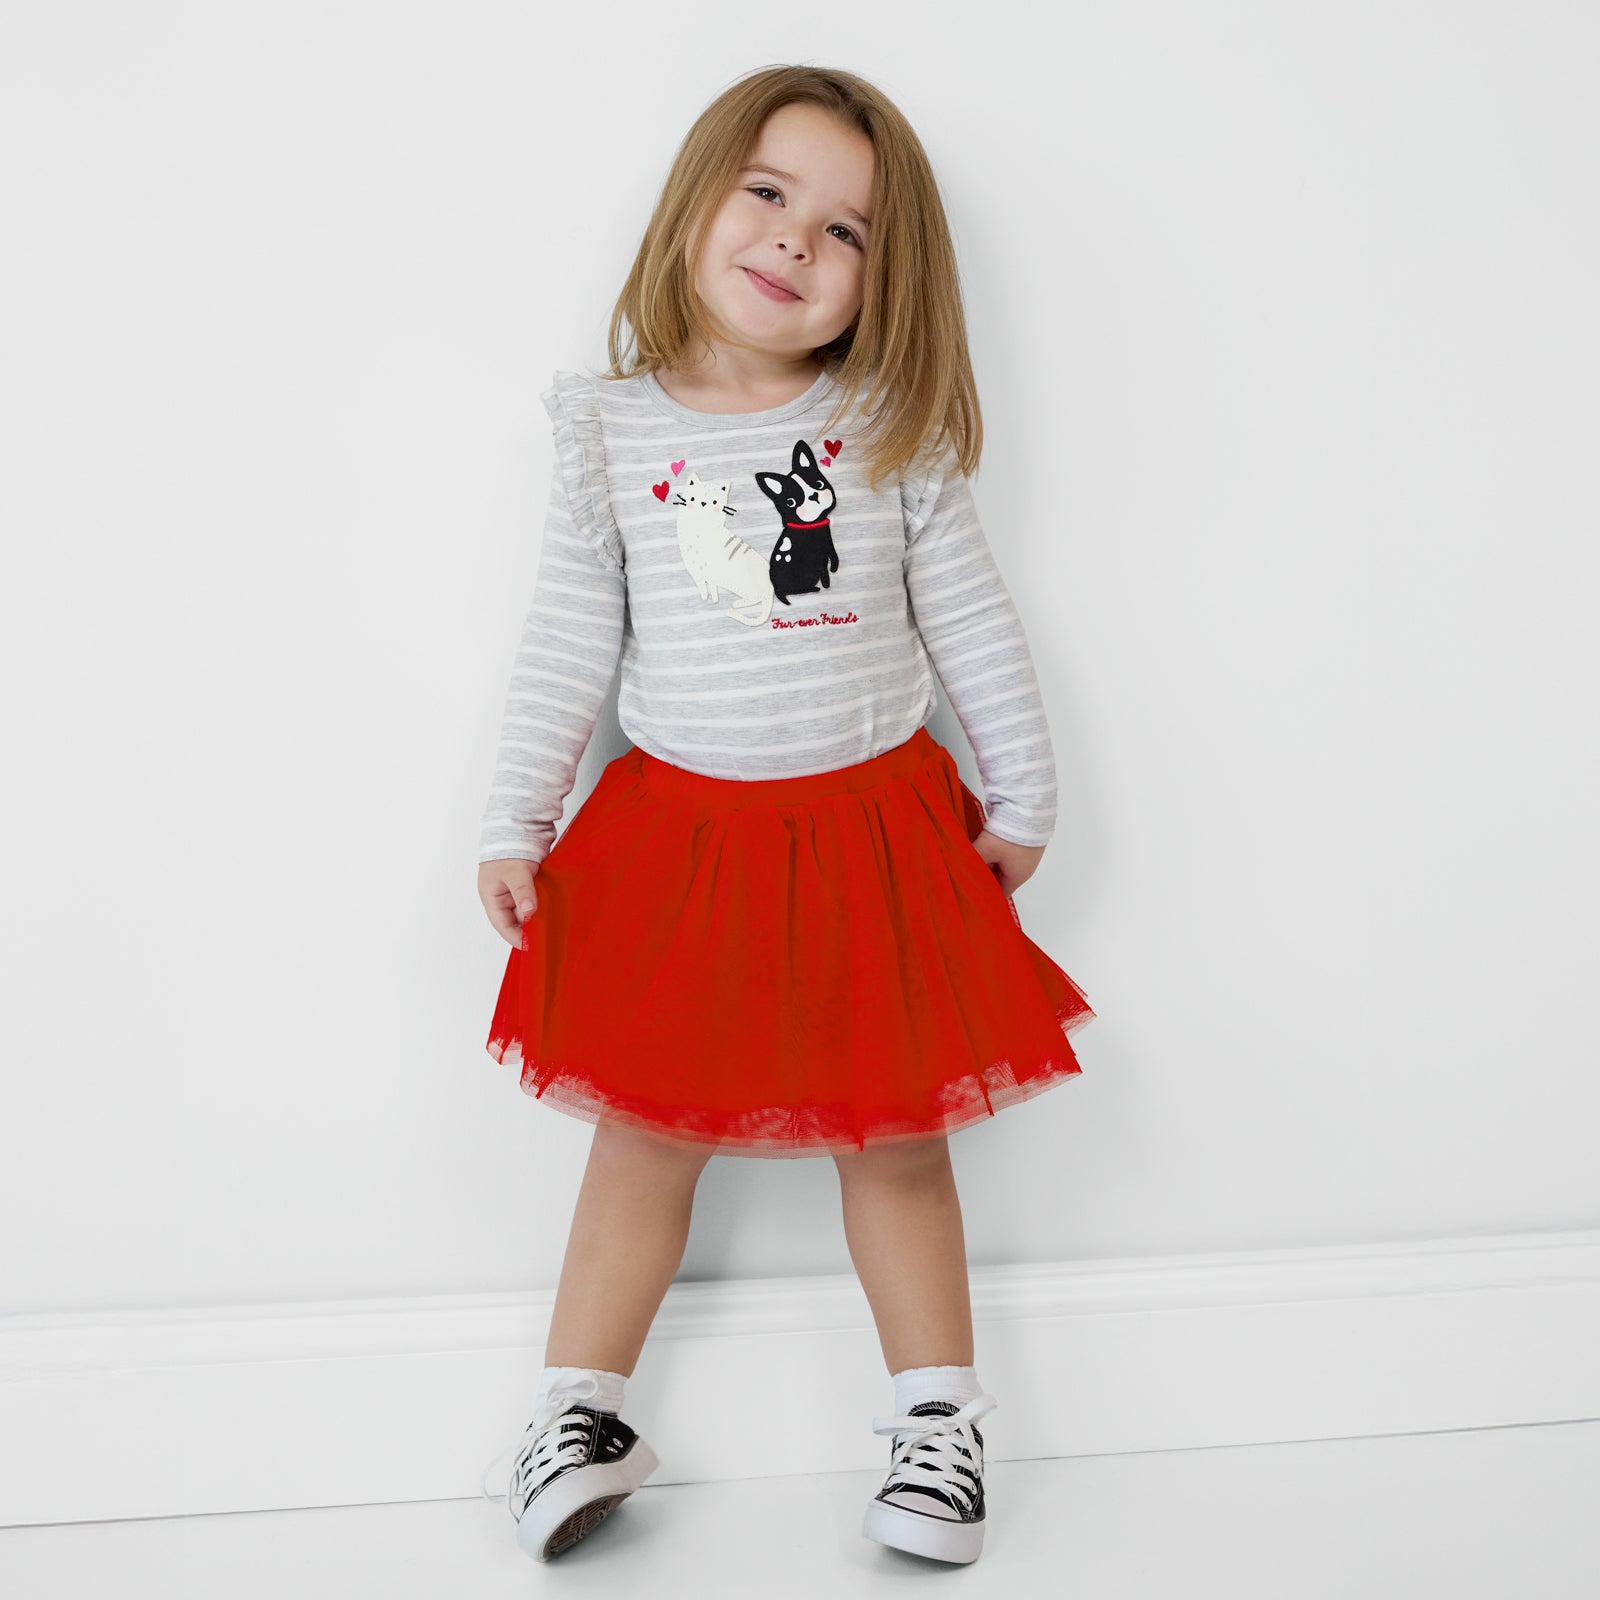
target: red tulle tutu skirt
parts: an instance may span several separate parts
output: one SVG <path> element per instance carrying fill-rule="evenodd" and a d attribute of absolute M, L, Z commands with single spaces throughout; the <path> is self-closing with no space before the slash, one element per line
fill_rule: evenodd
<path fill-rule="evenodd" d="M 862 763 L 798 778 L 745 781 L 716 779 L 669 764 L 636 747 L 612 761 L 534 875 L 537 903 L 507 964 L 486 1048 L 497 1061 L 519 1067 L 522 1090 L 590 1123 L 620 1122 L 676 1143 L 765 1158 L 817 1155 L 950 1133 L 1081 1074 L 1067 1036 L 1095 1016 L 1078 984 L 1024 933 L 1014 904 L 972 844 L 986 816 L 948 751 L 922 727 L 906 743 Z"/>

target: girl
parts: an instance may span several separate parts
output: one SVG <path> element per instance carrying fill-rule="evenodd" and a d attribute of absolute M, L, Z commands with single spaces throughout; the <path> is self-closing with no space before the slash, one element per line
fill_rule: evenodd
<path fill-rule="evenodd" d="M 1094 1016 L 1079 986 L 1023 932 L 1011 895 L 1035 870 L 1056 824 L 1056 781 L 1045 711 L 1021 624 L 985 541 L 969 486 L 982 441 L 951 237 L 923 148 L 899 111 L 869 83 L 842 71 L 780 66 L 744 77 L 705 110 L 681 146 L 612 317 L 608 374 L 558 373 L 546 393 L 557 457 L 537 579 L 513 673 L 481 839 L 479 893 L 492 923 L 512 945 L 487 1047 L 531 1095 L 596 1126 L 554 1306 L 535 1414 L 518 1445 L 506 1497 L 523 1547 L 541 1561 L 572 1545 L 657 1468 L 656 1455 L 620 1418 L 623 1388 L 685 1247 L 697 1179 L 711 1154 L 836 1160 L 849 1250 L 872 1308 L 894 1390 L 890 1476 L 865 1511 L 868 1538 L 949 1562 L 976 1559 L 985 1528 L 980 1417 L 998 1404 L 976 1379 L 963 1232 L 946 1136 L 1081 1072 L 1066 1036 Z M 554 830 L 621 652 L 619 716 L 632 748 L 608 764 L 558 842 Z M 924 726 L 935 705 L 934 668 L 971 742 L 988 796 L 985 810 Z M 618 332 L 626 317 L 636 354 L 625 362 Z"/>

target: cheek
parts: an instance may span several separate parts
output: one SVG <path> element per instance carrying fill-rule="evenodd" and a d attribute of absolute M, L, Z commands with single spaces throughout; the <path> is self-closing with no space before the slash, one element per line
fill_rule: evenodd
<path fill-rule="evenodd" d="M 841 275 L 837 292 L 838 303 L 842 310 L 849 310 L 852 315 L 859 310 L 864 298 L 865 270 L 864 261 L 858 261 L 853 268 L 847 268 Z"/>
<path fill-rule="evenodd" d="M 733 203 L 724 205 L 714 216 L 706 236 L 705 245 L 706 257 L 712 261 L 725 257 L 740 247 L 743 228 L 739 211 Z"/>
<path fill-rule="evenodd" d="M 702 243 L 698 261 L 690 261 L 689 268 L 692 282 L 699 284 L 709 275 L 716 275 L 717 269 L 725 267 L 737 245 L 730 237 L 729 227 L 721 216 L 714 219 Z"/>

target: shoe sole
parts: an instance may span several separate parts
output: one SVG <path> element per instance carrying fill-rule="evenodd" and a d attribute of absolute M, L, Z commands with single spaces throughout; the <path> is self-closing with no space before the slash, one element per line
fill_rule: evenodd
<path fill-rule="evenodd" d="M 985 1526 L 983 1521 L 962 1523 L 923 1514 L 874 1499 L 866 1507 L 862 1530 L 864 1536 L 887 1546 L 925 1557 L 955 1563 L 969 1563 L 977 1559 L 982 1549 Z"/>
<path fill-rule="evenodd" d="M 539 1561 L 547 1561 L 571 1547 L 602 1522 L 612 1510 L 644 1483 L 658 1469 L 659 1461 L 651 1447 L 640 1438 L 622 1461 L 580 1467 L 552 1483 L 532 1501 L 516 1525 L 518 1546 Z"/>

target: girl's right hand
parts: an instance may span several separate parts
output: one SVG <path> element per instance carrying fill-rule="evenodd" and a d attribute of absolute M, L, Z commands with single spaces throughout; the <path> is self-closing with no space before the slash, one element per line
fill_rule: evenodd
<path fill-rule="evenodd" d="M 538 863 L 520 859 L 502 859 L 480 863 L 478 875 L 478 893 L 492 924 L 511 946 L 520 948 L 522 941 L 522 922 L 537 911 L 537 898 L 534 887 L 534 878 L 538 870 Z"/>

